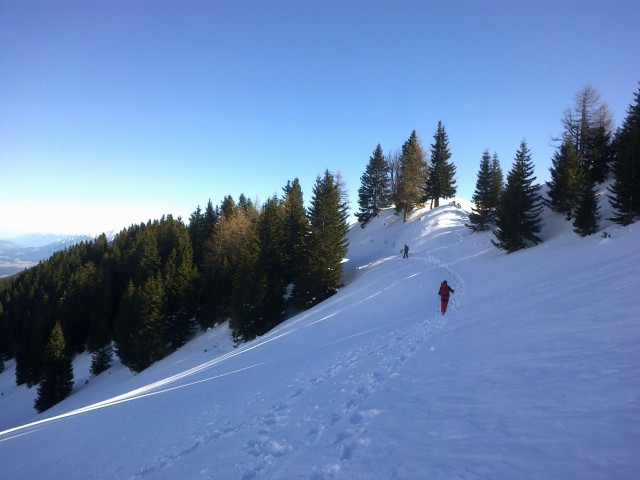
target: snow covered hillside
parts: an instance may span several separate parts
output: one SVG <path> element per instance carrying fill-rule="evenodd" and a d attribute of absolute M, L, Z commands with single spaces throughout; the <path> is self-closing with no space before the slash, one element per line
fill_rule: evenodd
<path fill-rule="evenodd" d="M 415 212 L 406 224 L 388 210 L 364 228 L 352 227 L 344 288 L 335 296 L 250 343 L 234 349 L 226 325 L 204 332 L 182 349 L 136 376 L 117 364 L 96 378 L 88 378 L 89 357 L 75 359 L 75 391 L 68 399 L 40 416 L 31 407 L 36 390 L 14 386 L 13 361 L 0 377 L 0 479 L 385 479 L 635 479 L 640 471 L 640 303 L 640 224 L 620 228 L 602 220 L 602 228 L 612 235 L 578 238 L 559 216 L 546 214 L 542 245 L 508 255 L 491 246 L 491 233 L 473 234 L 464 226 L 470 204 L 458 200 L 462 205 Z M 446 278 L 455 290 L 446 316 L 438 315 L 438 286 Z M 401 259 L 400 248 L 410 245 L 409 259 Z"/>

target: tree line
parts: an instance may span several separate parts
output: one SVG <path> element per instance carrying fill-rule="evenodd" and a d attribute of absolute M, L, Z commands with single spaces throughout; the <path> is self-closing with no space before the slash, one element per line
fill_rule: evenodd
<path fill-rule="evenodd" d="M 530 150 L 525 141 L 521 143 L 505 181 L 497 154 L 485 150 L 482 155 L 474 193 L 471 200 L 474 204 L 467 225 L 473 232 L 491 231 L 495 237 L 491 242 L 497 247 L 511 253 L 542 241 L 538 235 L 543 225 L 541 215 L 544 205 L 571 221 L 574 231 L 583 237 L 597 232 L 600 215 L 596 190 L 598 185 L 612 178 L 607 195 L 615 213 L 611 220 L 622 225 L 630 224 L 640 218 L 640 167 L 638 158 L 640 150 L 640 91 L 635 94 L 635 102 L 629 108 L 622 126 L 614 133 L 612 116 L 606 103 L 602 102 L 597 91 L 588 84 L 576 94 L 574 106 L 566 110 L 562 119 L 563 131 L 558 140 L 559 146 L 552 159 L 546 199 L 541 193 L 541 185 L 537 184 Z M 406 222 L 409 211 L 427 204 L 438 207 L 438 200 L 456 196 L 455 169 L 443 124 L 439 121 L 430 150 L 430 163 L 426 160 L 424 151 L 414 130 L 400 151 L 384 155 L 380 144 L 375 148 L 361 178 L 358 200 L 359 210 L 356 216 L 362 227 L 382 209 L 393 206 Z"/>
<path fill-rule="evenodd" d="M 141 371 L 187 342 L 198 327 L 205 329 L 228 319 L 236 343 L 249 340 L 266 332 L 284 320 L 287 314 L 311 307 L 334 294 L 340 285 L 343 259 L 347 249 L 348 207 L 341 177 L 327 171 L 315 181 L 309 208 L 305 208 L 298 178 L 287 183 L 280 198 L 273 196 L 259 208 L 241 194 L 237 203 L 229 195 L 216 207 L 209 201 L 204 211 L 199 207 L 191 214 L 188 225 L 170 215 L 122 230 L 109 243 L 105 235 L 56 253 L 50 258 L 12 278 L 0 282 L 0 359 L 16 358 L 16 384 L 39 385 L 35 408 L 41 412 L 68 396 L 73 384 L 71 357 L 88 349 L 92 353 L 91 373 L 96 375 L 110 367 L 115 353 L 125 366 L 136 372 Z"/>
<path fill-rule="evenodd" d="M 361 178 L 361 185 L 358 191 L 358 200 L 359 210 L 355 215 L 362 227 L 383 208 L 395 206 L 396 211 L 402 214 L 404 222 L 413 209 L 430 201 L 432 206 L 438 207 L 440 199 L 453 197 L 456 193 L 455 166 L 450 160 L 449 140 L 444 126 L 440 120 L 436 130 L 430 152 L 430 161 L 427 161 L 427 155 L 415 130 L 411 134 L 402 146 L 400 152 L 392 152 L 385 157 L 380 143 L 374 150 Z"/>

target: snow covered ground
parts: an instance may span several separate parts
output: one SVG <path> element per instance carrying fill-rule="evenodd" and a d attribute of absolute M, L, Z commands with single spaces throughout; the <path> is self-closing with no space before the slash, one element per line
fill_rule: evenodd
<path fill-rule="evenodd" d="M 174 354 L 136 376 L 118 364 L 94 379 L 89 377 L 89 358 L 81 355 L 74 363 L 76 381 L 73 396 L 40 416 L 31 408 L 36 391 L 14 386 L 13 361 L 0 377 L 0 479 L 9 479 L 439 479 L 637 479 L 640 471 L 640 224 L 620 228 L 603 219 L 601 227 L 612 235 L 578 238 L 559 216 L 546 214 L 542 245 L 509 255 L 491 246 L 491 233 L 473 234 L 464 226 L 471 205 L 461 199 L 462 209 L 451 205 L 415 212 L 406 224 L 391 211 L 384 212 L 364 229 L 352 228 L 344 286 L 337 295 L 248 344 L 233 348 L 226 325 L 206 331 Z M 456 289 L 446 316 L 438 315 L 438 286 L 444 278 Z M 410 245 L 409 259 L 401 259 L 400 248 Z M 609 213 L 604 203 L 603 218 Z"/>

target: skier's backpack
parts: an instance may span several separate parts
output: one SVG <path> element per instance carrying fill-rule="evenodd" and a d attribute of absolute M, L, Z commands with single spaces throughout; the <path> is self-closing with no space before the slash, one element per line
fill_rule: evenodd
<path fill-rule="evenodd" d="M 444 301 L 448 300 L 450 294 L 449 291 L 448 285 L 446 281 L 442 281 L 441 286 L 439 291 L 439 295 L 440 295 L 442 300 Z"/>

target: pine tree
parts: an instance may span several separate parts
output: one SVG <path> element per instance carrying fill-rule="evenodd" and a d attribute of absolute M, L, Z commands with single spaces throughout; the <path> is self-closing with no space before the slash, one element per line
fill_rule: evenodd
<path fill-rule="evenodd" d="M 425 187 L 425 180 L 428 175 L 428 167 L 425 160 L 423 150 L 418 137 L 414 129 L 407 141 L 402 145 L 402 153 L 400 157 L 400 168 L 398 174 L 397 190 L 394 199 L 395 206 L 397 211 L 403 213 L 403 222 L 407 220 L 408 213 L 419 204 L 422 198 L 422 193 Z"/>
<path fill-rule="evenodd" d="M 584 237 L 596 233 L 598 229 L 599 208 L 598 201 L 598 197 L 594 190 L 593 185 L 589 176 L 586 172 L 582 171 L 577 180 L 580 183 L 577 189 L 576 202 L 573 224 L 574 232 Z"/>
<path fill-rule="evenodd" d="M 617 132 L 614 144 L 614 162 L 612 167 L 613 177 L 613 182 L 609 189 L 610 193 L 609 197 L 610 203 L 614 210 L 613 222 L 623 225 L 628 225 L 640 218 L 640 89 L 635 94 L 635 104 L 630 106 L 621 128 Z"/>
<path fill-rule="evenodd" d="M 71 393 L 73 385 L 73 373 L 72 362 L 66 352 L 66 344 L 62 328 L 60 323 L 56 323 L 51 332 L 43 357 L 42 378 L 38 390 L 38 395 L 35 401 L 35 407 L 38 412 L 43 412 L 64 399 Z"/>
<path fill-rule="evenodd" d="M 529 243 L 537 244 L 543 241 L 536 235 L 541 231 L 542 221 L 540 216 L 542 211 L 542 199 L 539 192 L 540 186 L 534 184 L 535 178 L 533 174 L 534 168 L 530 153 L 524 140 L 516 154 L 513 166 L 507 177 L 507 183 L 503 192 L 497 212 L 496 228 L 493 232 L 497 240 L 491 242 L 497 247 L 511 253 L 527 247 Z"/>
<path fill-rule="evenodd" d="M 494 201 L 494 181 L 490 155 L 487 149 L 483 153 L 477 177 L 476 186 L 472 199 L 474 206 L 469 216 L 469 223 L 467 226 L 474 232 L 487 230 L 493 222 L 495 218 L 495 210 L 497 205 Z"/>
<path fill-rule="evenodd" d="M 381 208 L 388 206 L 391 193 L 389 173 L 389 167 L 383 154 L 381 145 L 379 143 L 369 160 L 364 173 L 361 178 L 361 186 L 358 191 L 359 197 L 358 202 L 360 210 L 356 215 L 356 217 L 363 227 L 371 217 L 377 215 Z"/>
<path fill-rule="evenodd" d="M 456 192 L 456 182 L 454 178 L 456 171 L 455 165 L 449 161 L 451 154 L 448 143 L 448 137 L 441 121 L 439 121 L 436 132 L 434 135 L 434 142 L 431 146 L 431 165 L 428 174 L 428 178 L 424 190 L 423 201 L 432 200 L 433 206 L 438 207 L 440 198 L 446 199 L 455 196 Z"/>
<path fill-rule="evenodd" d="M 571 220 L 571 216 L 576 204 L 576 198 L 583 179 L 585 169 L 580 163 L 579 157 L 572 140 L 565 140 L 562 144 L 559 151 L 555 152 L 552 161 L 552 166 L 550 170 L 551 181 L 547 182 L 549 199 L 547 203 L 552 210 L 566 216 L 567 220 Z"/>
<path fill-rule="evenodd" d="M 347 220 L 347 205 L 341 201 L 340 189 L 333 175 L 327 169 L 323 177 L 318 176 L 315 183 L 309 212 L 310 228 L 308 240 L 308 252 L 309 266 L 307 274 L 301 287 L 301 294 L 307 306 L 312 306 L 322 301 L 335 293 L 341 284 L 342 268 L 342 262 L 347 251 L 348 241 L 346 237 L 349 228 Z"/>

